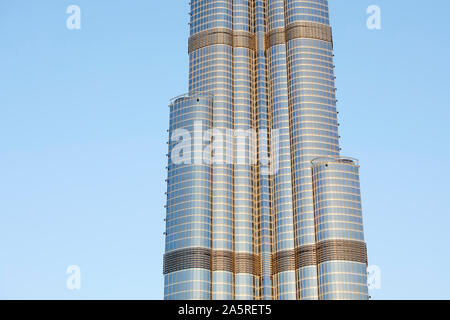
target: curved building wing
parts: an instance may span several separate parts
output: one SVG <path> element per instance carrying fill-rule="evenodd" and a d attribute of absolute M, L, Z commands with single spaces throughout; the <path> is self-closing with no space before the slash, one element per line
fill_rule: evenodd
<path fill-rule="evenodd" d="M 274 299 L 368 299 L 366 245 L 364 240 L 359 179 L 359 164 L 355 160 L 340 157 L 340 152 L 334 76 L 333 43 L 327 0 L 191 0 L 189 50 L 189 94 L 174 99 L 170 105 L 166 234 L 166 250 L 164 258 L 165 299 L 269 300 Z"/>

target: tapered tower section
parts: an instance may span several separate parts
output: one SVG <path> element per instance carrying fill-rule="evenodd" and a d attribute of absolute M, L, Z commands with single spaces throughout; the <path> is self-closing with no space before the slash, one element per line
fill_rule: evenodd
<path fill-rule="evenodd" d="M 364 240 L 359 182 L 359 164 L 355 160 L 340 157 L 340 152 L 334 76 L 333 43 L 327 0 L 191 0 L 189 51 L 189 94 L 171 101 L 166 230 L 166 253 L 164 257 L 165 299 L 368 299 L 367 280 L 367 254 Z"/>
<path fill-rule="evenodd" d="M 359 165 L 357 161 L 349 158 L 333 157 L 316 159 L 312 161 L 313 191 L 313 200 L 315 215 L 319 298 L 323 300 L 337 299 L 344 300 L 363 300 L 368 299 L 367 272 L 367 261 L 366 246 L 364 241 L 363 222 L 361 204 L 359 172 Z"/>

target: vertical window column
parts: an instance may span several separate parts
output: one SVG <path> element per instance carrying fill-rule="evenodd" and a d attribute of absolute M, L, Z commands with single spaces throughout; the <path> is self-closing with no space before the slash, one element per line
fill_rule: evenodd
<path fill-rule="evenodd" d="M 234 192 L 234 244 L 235 300 L 252 300 L 258 298 L 259 274 L 256 272 L 259 260 L 257 254 L 255 226 L 256 228 L 256 221 L 253 180 L 254 152 L 252 145 L 254 139 L 253 134 L 253 68 L 254 50 L 240 46 L 240 42 L 236 42 L 233 49 L 234 53 L 233 59 L 234 113 L 234 178 L 233 182 Z M 252 9 L 249 0 L 233 0 L 233 25 L 235 34 L 247 34 L 252 32 Z"/>
<path fill-rule="evenodd" d="M 272 134 L 272 140 L 277 134 L 279 141 L 278 147 L 270 151 L 277 162 L 276 171 L 273 177 L 273 192 L 274 204 L 273 211 L 274 219 L 273 258 L 274 298 L 280 300 L 296 300 L 295 256 L 292 193 L 291 172 L 291 152 L 290 139 L 287 70 L 286 47 L 284 43 L 273 46 L 267 50 L 269 82 L 269 92 L 273 123 Z M 269 32 L 284 28 L 284 0 L 273 0 L 268 2 L 268 18 Z"/>

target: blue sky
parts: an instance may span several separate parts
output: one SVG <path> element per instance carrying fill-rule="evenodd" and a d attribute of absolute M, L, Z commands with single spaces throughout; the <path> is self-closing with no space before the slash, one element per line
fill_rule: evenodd
<path fill-rule="evenodd" d="M 14 0 L 0 0 L 0 298 L 17 299 L 161 299 L 163 290 L 162 269 L 167 139 L 169 98 L 187 91 L 188 1 L 108 0 Z M 330 0 L 335 46 L 335 58 L 343 154 L 360 159 L 365 225 L 370 264 L 378 265 L 382 272 L 382 288 L 371 293 L 374 299 L 449 299 L 450 278 L 445 266 L 450 263 L 449 165 L 450 161 L 448 119 L 450 115 L 450 68 L 448 58 L 450 54 L 450 1 L 434 0 L 427 5 L 408 0 Z M 372 4 L 380 5 L 382 12 L 382 30 L 372 32 L 366 28 L 366 8 Z M 81 290 L 69 291 L 66 287 L 66 267 L 77 264 L 81 269 Z M 68 30 L 66 8 L 73 3 L 81 8 L 81 30 Z"/>

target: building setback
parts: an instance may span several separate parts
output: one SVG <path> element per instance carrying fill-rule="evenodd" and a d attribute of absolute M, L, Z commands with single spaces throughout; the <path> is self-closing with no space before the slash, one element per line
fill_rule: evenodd
<path fill-rule="evenodd" d="M 361 204 L 358 161 L 340 155 L 334 76 L 332 31 L 330 26 L 327 0 L 191 0 L 189 52 L 190 65 L 189 93 L 170 102 L 166 238 L 164 261 L 165 299 L 368 299 L 366 246 L 364 240 Z M 240 133 L 248 133 L 247 139 L 239 140 Z"/>

